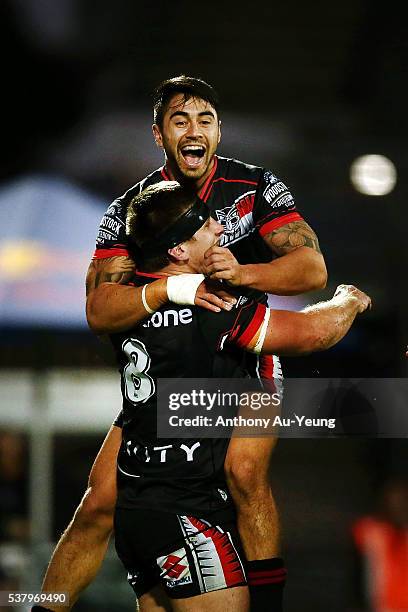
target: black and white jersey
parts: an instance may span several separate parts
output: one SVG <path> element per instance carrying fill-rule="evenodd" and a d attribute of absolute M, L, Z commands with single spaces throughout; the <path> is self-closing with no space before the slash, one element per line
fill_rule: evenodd
<path fill-rule="evenodd" d="M 111 335 L 120 366 L 123 401 L 122 421 L 123 439 L 118 459 L 118 506 L 125 508 L 140 508 L 192 513 L 210 511 L 227 506 L 230 502 L 226 487 L 223 466 L 229 439 L 157 439 L 156 414 L 157 378 L 240 378 L 247 376 L 243 350 L 258 332 L 265 318 L 266 307 L 254 301 L 246 301 L 244 305 L 238 305 L 229 312 L 214 313 L 201 308 L 168 304 L 129 331 Z M 134 283 L 140 285 L 155 279 L 157 276 L 138 273 Z"/>
<path fill-rule="evenodd" d="M 156 438 L 156 415 L 154 399 L 154 380 L 158 377 L 240 377 L 248 375 L 272 378 L 281 376 L 279 360 L 270 356 L 243 355 L 242 349 L 248 336 L 253 337 L 262 321 L 267 298 L 263 292 L 242 290 L 245 296 L 257 301 L 239 312 L 240 326 L 233 328 L 247 330 L 246 336 L 238 332 L 234 341 L 241 344 L 241 351 L 234 355 L 216 350 L 218 337 L 232 328 L 237 311 L 213 314 L 201 309 L 170 305 L 154 314 L 133 332 L 114 335 L 113 340 L 120 358 L 124 399 L 123 423 L 124 439 L 119 458 L 119 487 L 118 504 L 122 507 L 165 508 L 170 511 L 189 512 L 214 508 L 226 503 L 223 469 L 227 440 L 215 440 L 187 441 L 159 444 Z M 212 171 L 198 195 L 210 209 L 212 216 L 225 227 L 220 245 L 229 248 L 241 264 L 267 262 L 275 257 L 262 238 L 279 227 L 302 218 L 286 185 L 268 170 L 231 159 L 216 156 Z M 109 206 L 100 224 L 94 258 L 130 255 L 126 232 L 126 212 L 130 200 L 145 188 L 163 180 L 171 180 L 162 167 L 132 187 Z M 133 378 L 135 361 L 147 368 Z M 147 395 L 135 396 L 134 380 Z M 231 343 L 226 342 L 229 351 L 233 351 Z"/>
<path fill-rule="evenodd" d="M 275 256 L 262 238 L 283 225 L 303 219 L 296 207 L 293 196 L 287 186 L 272 172 L 264 168 L 246 164 L 237 160 L 215 156 L 212 170 L 198 195 L 209 207 L 213 217 L 223 225 L 224 232 L 219 245 L 228 247 L 241 264 L 270 262 Z M 132 198 L 148 186 L 170 178 L 163 166 L 129 189 L 125 194 L 112 202 L 102 219 L 97 237 L 94 258 L 103 258 L 130 254 L 126 233 L 126 217 L 127 207 Z M 268 355 L 258 358 L 247 354 L 247 370 L 253 375 L 259 372 L 264 379 L 282 376 L 279 361 Z M 262 292 L 241 287 L 242 294 L 263 304 L 267 304 L 267 295 Z"/>
<path fill-rule="evenodd" d="M 256 166 L 248 165 L 236 160 L 215 156 L 213 169 L 198 195 L 209 206 L 212 216 L 224 226 L 224 233 L 221 239 L 220 246 L 228 247 L 241 264 L 269 262 L 275 256 L 264 242 L 264 236 L 281 226 L 302 219 L 296 208 L 293 197 L 286 185 L 270 171 Z M 170 180 L 164 167 L 157 170 L 135 185 L 110 205 L 101 221 L 96 243 L 95 258 L 101 258 L 129 254 L 125 227 L 126 211 L 130 200 L 144 189 L 163 180 Z M 264 293 L 257 292 L 260 300 L 265 301 Z"/>

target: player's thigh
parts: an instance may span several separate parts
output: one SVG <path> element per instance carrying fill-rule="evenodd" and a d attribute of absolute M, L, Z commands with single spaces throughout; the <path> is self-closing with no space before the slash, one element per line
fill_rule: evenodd
<path fill-rule="evenodd" d="M 173 608 L 172 607 L 169 599 L 159 584 L 148 592 L 141 596 L 137 601 L 138 605 L 136 609 L 140 612 L 171 612 Z"/>
<path fill-rule="evenodd" d="M 272 454 L 277 443 L 279 430 L 270 430 L 268 437 L 241 437 L 233 434 L 229 443 L 224 464 L 227 477 L 231 476 L 240 480 L 265 480 L 268 476 L 268 471 Z M 280 414 L 281 408 L 281 403 L 277 401 L 276 395 L 282 396 L 281 388 L 277 386 L 279 382 L 274 378 L 264 379 L 264 385 L 265 389 L 261 395 L 269 394 L 271 402 L 257 410 L 256 416 L 259 417 L 271 418 Z M 251 402 L 248 406 L 240 406 L 239 414 L 245 418 L 254 417 L 254 413 Z M 255 400 L 259 402 L 259 390 L 248 392 L 249 397 L 252 393 L 256 396 Z M 263 356 L 264 360 L 271 358 L 275 360 L 274 356 Z"/>
<path fill-rule="evenodd" d="M 116 425 L 112 425 L 108 432 L 95 460 L 90 473 L 88 486 L 91 491 L 93 502 L 99 509 L 113 513 L 116 501 L 117 492 L 116 483 L 116 465 L 118 452 L 121 444 L 122 436 L 122 429 Z"/>
<path fill-rule="evenodd" d="M 249 593 L 248 588 L 244 586 L 210 592 L 198 596 L 185 599 L 172 599 L 173 612 L 249 612 Z"/>

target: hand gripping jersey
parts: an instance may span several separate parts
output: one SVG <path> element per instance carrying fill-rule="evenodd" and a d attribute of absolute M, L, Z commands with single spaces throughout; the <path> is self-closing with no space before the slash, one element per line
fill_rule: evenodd
<path fill-rule="evenodd" d="M 236 160 L 215 156 L 213 169 L 199 193 L 200 198 L 209 206 L 212 216 L 224 226 L 224 232 L 220 245 L 228 247 L 241 264 L 270 262 L 275 256 L 262 239 L 265 235 L 282 226 L 303 219 L 296 208 L 293 197 L 286 185 L 274 174 L 264 168 L 246 164 Z M 132 187 L 110 205 L 102 219 L 97 238 L 94 258 L 129 255 L 125 226 L 127 206 L 133 197 L 149 186 L 164 180 L 171 180 L 164 168 L 160 168 Z M 252 375 L 259 373 L 264 379 L 278 377 L 282 373 L 276 371 L 275 365 L 280 363 L 270 355 L 259 358 L 253 355 L 247 355 L 247 370 Z M 241 288 L 242 294 L 263 304 L 267 304 L 267 296 L 263 292 Z"/>
<path fill-rule="evenodd" d="M 168 304 L 131 330 L 111 335 L 120 366 L 123 401 L 122 421 L 123 439 L 118 458 L 118 507 L 148 509 L 185 513 L 210 512 L 230 505 L 226 487 L 223 468 L 228 439 L 157 439 L 156 422 L 156 394 L 158 378 L 241 378 L 246 375 L 243 350 L 261 328 L 267 307 L 254 301 L 248 302 L 244 297 L 245 305 L 238 304 L 232 311 L 215 313 L 199 308 Z M 158 277 L 137 273 L 135 284 L 140 285 Z"/>
<path fill-rule="evenodd" d="M 245 164 L 236 160 L 216 156 L 211 174 L 199 192 L 200 198 L 209 206 L 212 216 L 224 226 L 224 232 L 220 245 L 230 248 L 240 264 L 269 262 L 274 256 L 263 240 L 264 236 L 281 226 L 302 219 L 296 208 L 292 195 L 284 183 L 271 172 L 262 168 Z M 164 168 L 157 170 L 128 190 L 125 194 L 110 205 L 101 222 L 94 257 L 99 258 L 129 254 L 125 226 L 127 206 L 131 199 L 147 187 L 163 180 L 170 180 Z M 258 291 L 258 299 L 265 295 Z"/>

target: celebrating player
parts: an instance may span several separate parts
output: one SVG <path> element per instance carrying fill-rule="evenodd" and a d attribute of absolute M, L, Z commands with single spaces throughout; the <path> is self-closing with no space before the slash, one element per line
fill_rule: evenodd
<path fill-rule="evenodd" d="M 297 355 L 330 347 L 345 335 L 357 314 L 365 311 L 370 305 L 370 298 L 350 285 L 339 287 L 333 299 L 300 312 L 270 310 L 256 301 L 238 300 L 233 310 L 217 314 L 201 308 L 186 309 L 185 304 L 194 305 L 197 284 L 201 282 L 206 265 L 205 254 L 208 249 L 217 245 L 224 232 L 223 226 L 212 218 L 200 198 L 191 195 L 176 182 L 163 182 L 149 187 L 131 201 L 127 215 L 127 231 L 131 248 L 135 246 L 141 271 L 136 272 L 132 282 L 142 287 L 142 301 L 151 318 L 130 330 L 112 335 L 122 375 L 123 412 L 122 419 L 123 440 L 118 459 L 118 493 L 115 527 L 116 546 L 143 611 L 150 610 L 155 587 L 161 583 L 171 600 L 173 610 L 183 612 L 222 610 L 248 611 L 249 600 L 240 552 L 242 548 L 235 524 L 234 508 L 229 497 L 223 469 L 228 439 L 156 439 L 156 379 L 161 378 L 228 378 L 245 376 L 240 351 Z"/>
<path fill-rule="evenodd" d="M 125 216 L 128 202 L 144 188 L 162 180 L 174 179 L 194 189 L 225 229 L 221 242 L 206 252 L 205 274 L 211 278 L 226 281 L 232 286 L 247 288 L 260 303 L 266 303 L 265 292 L 283 295 L 296 294 L 323 287 L 326 282 L 326 270 L 315 233 L 298 213 L 289 190 L 271 171 L 214 155 L 220 139 L 219 101 L 212 87 L 197 78 L 177 77 L 161 84 L 155 93 L 153 134 L 157 144 L 165 152 L 165 165 L 132 188 L 109 207 L 101 223 L 95 255 L 87 276 L 87 313 L 90 326 L 97 333 L 110 333 L 129 329 L 147 316 L 140 288 L 126 285 L 134 266 L 128 247 L 125 231 Z M 273 604 L 279 612 L 284 572 L 279 555 L 278 518 L 268 479 L 268 466 L 274 443 L 273 439 L 257 440 L 235 438 L 229 445 L 225 466 L 228 483 L 238 509 L 238 524 L 248 562 L 247 570 L 250 584 L 252 607 L 255 612 Z M 115 463 L 121 437 L 120 428 L 112 426 L 92 470 L 88 489 L 73 521 L 57 546 L 43 586 L 44 590 L 59 591 L 62 584 L 73 602 L 95 574 L 105 553 L 110 531 L 115 497 Z M 252 372 L 260 371 L 262 376 L 278 377 L 280 365 L 275 357 L 251 357 L 246 367 Z M 226 307 L 223 295 L 210 294 L 203 285 L 198 291 L 196 303 L 215 310 Z M 259 586 L 259 571 L 263 576 Z"/>

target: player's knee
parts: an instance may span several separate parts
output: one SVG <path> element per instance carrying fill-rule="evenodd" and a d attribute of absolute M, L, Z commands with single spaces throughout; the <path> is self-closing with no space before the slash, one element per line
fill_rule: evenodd
<path fill-rule="evenodd" d="M 268 477 L 264 467 L 251 457 L 241 457 L 239 461 L 227 461 L 225 465 L 225 474 L 228 485 L 234 498 L 238 497 L 248 499 L 261 495 L 263 490 L 268 490 L 269 486 Z"/>

